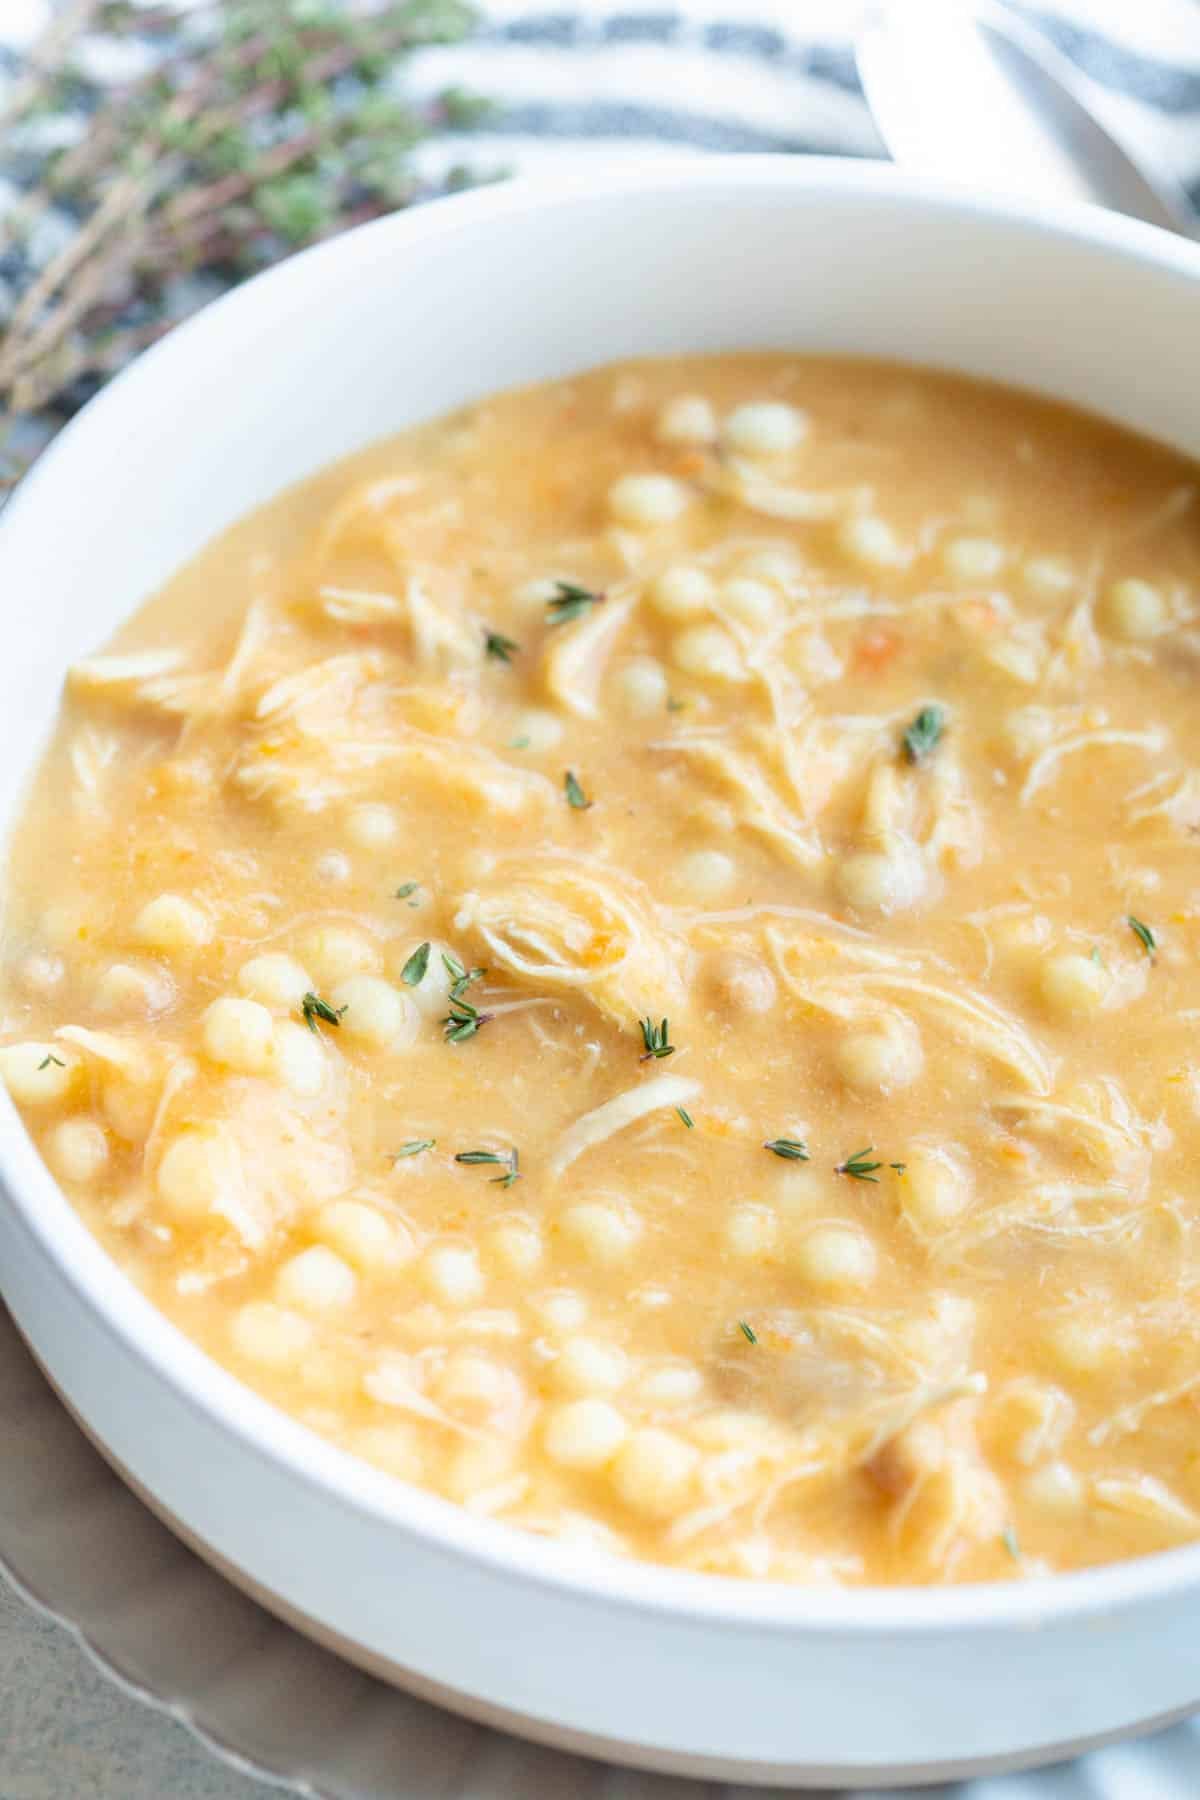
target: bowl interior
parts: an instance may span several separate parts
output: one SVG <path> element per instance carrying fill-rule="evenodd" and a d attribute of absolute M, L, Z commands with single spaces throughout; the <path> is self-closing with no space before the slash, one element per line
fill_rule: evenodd
<path fill-rule="evenodd" d="M 981 204 L 874 167 L 739 157 L 582 189 L 513 184 L 369 227 L 295 259 L 209 309 L 121 377 L 67 430 L 23 485 L 0 524 L 0 591 L 7 601 L 0 681 L 1 829 L 7 830 L 55 713 L 64 664 L 103 639 L 182 561 L 225 526 L 291 482 L 378 437 L 492 391 L 626 356 L 750 348 L 857 352 L 955 368 L 1061 397 L 1200 455 L 1200 417 L 1184 375 L 1193 356 L 1200 250 L 1131 223 L 1084 212 L 1063 219 Z M 72 1281 L 113 1331 L 146 1348 L 206 1405 L 227 1408 L 235 1387 L 148 1309 L 92 1242 L 39 1163 L 6 1097 L 0 1096 L 0 1165 L 26 1229 L 72 1270 Z M 272 1440 L 325 1478 L 345 1484 L 345 1459 L 280 1421 Z M 440 1518 L 450 1509 L 418 1496 L 410 1516 Z M 240 1391 L 239 1413 L 260 1423 L 266 1408 Z M 541 1545 L 525 1559 L 553 1567 Z"/>

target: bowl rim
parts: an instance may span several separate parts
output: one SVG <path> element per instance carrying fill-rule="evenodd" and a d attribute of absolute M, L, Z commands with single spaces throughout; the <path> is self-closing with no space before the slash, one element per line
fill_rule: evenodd
<path fill-rule="evenodd" d="M 348 1509 L 363 1521 L 427 1539 L 445 1556 L 591 1604 L 688 1623 L 734 1625 L 760 1632 L 850 1635 L 1022 1628 L 1093 1617 L 1200 1585 L 1200 1542 L 1085 1570 L 995 1583 L 826 1589 L 721 1577 L 584 1551 L 543 1540 L 386 1475 L 317 1435 L 224 1369 L 144 1296 L 79 1217 L 39 1156 L 7 1092 L 0 1088 L 0 1198 L 107 1335 L 156 1374 L 188 1410 L 236 1441 L 243 1455 L 273 1464 L 315 1495 Z M 102 451 L 110 414 L 166 379 L 244 313 L 284 295 L 310 272 L 338 263 L 368 267 L 384 245 L 416 246 L 505 217 L 619 195 L 672 198 L 693 191 L 880 197 L 958 224 L 987 217 L 1032 234 L 1098 248 L 1123 261 L 1200 284 L 1200 245 L 1095 206 L 1031 203 L 975 191 L 965 184 L 906 173 L 885 162 L 776 155 L 664 157 L 645 170 L 583 176 L 518 178 L 370 222 L 288 258 L 205 306 L 108 383 L 57 435 L 13 492 L 0 520 L 0 550 L 32 499 L 51 487 L 66 456 Z"/>

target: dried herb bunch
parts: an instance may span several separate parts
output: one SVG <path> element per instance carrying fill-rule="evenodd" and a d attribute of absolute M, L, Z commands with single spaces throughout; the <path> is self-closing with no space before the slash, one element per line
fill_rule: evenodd
<path fill-rule="evenodd" d="M 262 268 L 294 249 L 469 178 L 461 169 L 424 188 L 408 154 L 431 131 L 466 128 L 478 115 L 481 103 L 457 91 L 417 104 L 397 96 L 398 62 L 420 46 L 458 41 L 472 30 L 475 14 L 463 0 L 186 0 L 158 7 L 138 0 L 74 0 L 60 12 L 0 111 L 0 163 L 23 176 L 24 197 L 0 219 L 0 409 L 10 417 L 49 408 L 68 413 L 105 377 L 215 290 Z M 116 89 L 98 83 L 88 48 L 122 41 L 141 72 Z M 60 113 L 83 119 L 82 131 L 67 147 L 52 147 L 44 127 Z"/>

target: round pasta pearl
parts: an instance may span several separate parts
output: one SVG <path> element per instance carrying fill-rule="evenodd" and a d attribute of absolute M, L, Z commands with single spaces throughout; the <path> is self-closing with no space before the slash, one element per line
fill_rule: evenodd
<path fill-rule="evenodd" d="M 835 1058 L 838 1071 L 848 1086 L 861 1093 L 887 1093 L 912 1085 L 922 1074 L 924 1063 L 920 1040 L 915 1028 L 907 1030 L 885 1027 L 853 1031 L 845 1035 L 837 1044 Z"/>
<path fill-rule="evenodd" d="M 949 1155 L 934 1149 L 915 1148 L 908 1152 L 904 1174 L 900 1178 L 901 1210 L 921 1236 L 927 1236 L 948 1229 L 960 1220 L 970 1206 L 971 1198 L 970 1184 L 964 1172 Z"/>
<path fill-rule="evenodd" d="M 162 1012 L 170 1006 L 175 996 L 174 983 L 164 970 L 139 967 L 123 963 L 114 963 L 102 972 L 96 984 L 95 1001 L 99 1009 L 109 1014 L 130 1018 L 149 1017 Z"/>
<path fill-rule="evenodd" d="M 429 1250 L 425 1256 L 422 1271 L 425 1284 L 436 1297 L 448 1304 L 458 1306 L 469 1305 L 481 1297 L 487 1286 L 474 1249 L 455 1245 L 439 1245 Z"/>
<path fill-rule="evenodd" d="M 269 1302 L 250 1302 L 239 1308 L 231 1322 L 231 1338 L 234 1351 L 247 1361 L 271 1370 L 281 1370 L 293 1366 L 312 1344 L 313 1328 L 307 1319 L 288 1309 Z"/>
<path fill-rule="evenodd" d="M 114 1074 L 105 1081 L 101 1093 L 101 1108 L 110 1127 L 116 1135 L 127 1142 L 135 1142 L 146 1137 L 151 1129 L 156 1107 L 156 1094 L 154 1089 Z"/>
<path fill-rule="evenodd" d="M 352 867 L 349 857 L 341 850 L 329 850 L 319 856 L 314 866 L 314 874 L 322 887 L 345 884 L 351 877 Z"/>
<path fill-rule="evenodd" d="M 355 844 L 364 849 L 373 850 L 385 849 L 395 842 L 398 832 L 398 822 L 395 810 L 385 804 L 367 803 L 353 807 L 347 816 L 346 827 L 348 835 Z"/>
<path fill-rule="evenodd" d="M 632 1251 L 640 1235 L 640 1225 L 636 1218 L 603 1201 L 584 1201 L 567 1208 L 560 1220 L 562 1232 L 572 1245 L 597 1263 L 611 1265 L 624 1260 Z"/>
<path fill-rule="evenodd" d="M 546 708 L 526 708 L 517 714 L 513 722 L 511 736 L 512 746 L 531 751 L 536 754 L 549 751 L 560 743 L 564 734 L 563 720 L 555 713 Z"/>
<path fill-rule="evenodd" d="M 577 1337 L 568 1339 L 562 1346 L 552 1371 L 556 1385 L 567 1392 L 578 1394 L 598 1394 L 615 1392 L 624 1384 L 628 1374 L 627 1358 L 619 1346 L 596 1339 Z"/>
<path fill-rule="evenodd" d="M 746 680 L 746 669 L 736 643 L 724 629 L 716 625 L 699 625 L 679 633 L 673 640 L 671 646 L 672 660 L 679 669 L 697 678 L 736 682 Z"/>
<path fill-rule="evenodd" d="M 354 1446 L 356 1454 L 382 1471 L 399 1479 L 414 1483 L 420 1482 L 425 1472 L 425 1459 L 417 1426 L 406 1421 L 367 1427 L 355 1435 Z"/>
<path fill-rule="evenodd" d="M 545 1325 L 556 1331 L 575 1331 L 584 1324 L 588 1315 L 588 1304 L 581 1295 L 568 1291 L 557 1291 L 546 1295 L 535 1309 Z"/>
<path fill-rule="evenodd" d="M 409 1235 L 373 1207 L 351 1199 L 342 1199 L 331 1202 L 322 1208 L 318 1218 L 318 1229 L 322 1239 L 351 1264 L 366 1273 L 396 1268 L 411 1256 L 413 1247 Z"/>
<path fill-rule="evenodd" d="M 775 619 L 779 607 L 775 590 L 765 582 L 747 577 L 738 577 L 726 581 L 720 591 L 720 609 L 723 614 L 751 627 L 765 627 Z"/>
<path fill-rule="evenodd" d="M 737 952 L 721 952 L 712 960 L 710 976 L 714 991 L 719 1000 L 732 1011 L 751 1015 L 769 1012 L 777 1000 L 777 985 L 770 967 L 756 957 Z"/>
<path fill-rule="evenodd" d="M 717 425 L 714 409 L 704 396 L 686 394 L 674 397 L 663 406 L 658 415 L 655 430 L 656 436 L 661 443 L 684 445 L 706 445 L 716 441 Z"/>
<path fill-rule="evenodd" d="M 504 1220 L 494 1226 L 490 1235 L 490 1244 L 497 1261 L 506 1272 L 520 1276 L 531 1275 L 540 1266 L 543 1256 L 543 1245 L 540 1232 L 532 1225 L 520 1220 Z"/>
<path fill-rule="evenodd" d="M 342 1310 L 352 1302 L 357 1292 L 357 1278 L 347 1263 L 331 1249 L 318 1244 L 301 1251 L 281 1266 L 276 1277 L 275 1292 L 278 1300 L 305 1313 L 318 1314 Z"/>
<path fill-rule="evenodd" d="M 648 657 L 630 659 L 617 673 L 618 689 L 625 712 L 634 717 L 655 716 L 663 711 L 668 697 L 668 684 L 665 671 L 657 660 Z"/>
<path fill-rule="evenodd" d="M 202 1041 L 205 1052 L 213 1061 L 245 1074 L 265 1074 L 273 1069 L 275 1062 L 275 1022 L 268 1010 L 258 1002 L 246 998 L 222 997 L 209 1005 L 202 1018 Z"/>
<path fill-rule="evenodd" d="M 0 1047 L 0 1076 L 13 1100 L 19 1104 L 49 1104 L 64 1100 L 78 1081 L 81 1066 L 75 1053 L 62 1044 L 43 1042 L 24 1042 Z"/>
<path fill-rule="evenodd" d="M 278 1025 L 276 1031 L 276 1066 L 279 1077 L 291 1092 L 304 1097 L 311 1097 L 319 1093 L 325 1082 L 327 1067 L 325 1055 L 320 1039 L 305 1026 L 294 1020 L 285 1020 Z"/>
<path fill-rule="evenodd" d="M 742 573 L 759 581 L 771 583 L 778 587 L 787 587 L 799 580 L 802 573 L 802 565 L 795 551 L 788 547 L 766 547 L 752 553 L 741 565 Z"/>
<path fill-rule="evenodd" d="M 446 966 L 446 958 L 454 955 L 449 945 L 439 940 L 431 940 L 424 973 L 418 983 L 411 985 L 404 979 L 404 971 L 420 944 L 411 940 L 398 940 L 389 950 L 389 971 L 425 1018 L 442 1018 L 446 1014 L 452 977 Z M 459 959 L 464 967 L 468 966 L 464 959 Z"/>
<path fill-rule="evenodd" d="M 460 1418 L 481 1422 L 500 1409 L 511 1407 L 521 1399 L 521 1386 L 511 1371 L 490 1358 L 475 1352 L 462 1352 L 450 1358 L 438 1374 L 434 1386 L 435 1397 L 440 1404 Z"/>
<path fill-rule="evenodd" d="M 209 1214 L 236 1179 L 236 1153 L 216 1129 L 195 1128 L 183 1132 L 169 1143 L 159 1162 L 155 1178 L 157 1192 L 168 1212 L 180 1221 L 194 1224 Z"/>
<path fill-rule="evenodd" d="M 767 1256 L 775 1245 L 777 1234 L 777 1220 L 772 1211 L 764 1206 L 744 1204 L 733 1208 L 726 1222 L 725 1241 L 731 1252 L 737 1256 L 752 1259 Z"/>
<path fill-rule="evenodd" d="M 854 561 L 877 567 L 895 566 L 905 561 L 904 552 L 891 526 L 882 517 L 860 514 L 851 516 L 842 521 L 837 533 L 839 548 Z"/>
<path fill-rule="evenodd" d="M 1071 1375 L 1089 1374 L 1110 1366 L 1122 1355 L 1122 1345 L 1116 1334 L 1102 1318 L 1091 1319 L 1075 1316 L 1060 1320 L 1049 1333 L 1048 1346 L 1057 1365 Z"/>
<path fill-rule="evenodd" d="M 92 1181 L 104 1170 L 109 1158 L 108 1141 L 102 1128 L 90 1119 L 75 1117 L 63 1121 L 54 1128 L 46 1147 L 47 1160 L 60 1178 L 73 1183 L 84 1184 Z"/>
<path fill-rule="evenodd" d="M 406 994 L 378 976 L 355 975 L 340 983 L 332 990 L 331 1005 L 342 1014 L 341 1029 L 349 1037 L 362 1039 L 373 1045 L 394 1049 L 404 1049 L 415 1041 L 422 1016 L 415 1002 Z"/>
<path fill-rule="evenodd" d="M 582 1398 L 556 1407 L 548 1417 L 543 1440 L 546 1454 L 551 1461 L 561 1467 L 579 1471 L 593 1471 L 603 1468 L 617 1454 L 628 1435 L 628 1425 L 622 1414 L 608 1402 L 598 1398 Z"/>
<path fill-rule="evenodd" d="M 1053 1012 L 1064 1018 L 1093 1014 L 1102 1007 L 1110 986 L 1110 978 L 1102 966 L 1090 957 L 1078 952 L 1065 952 L 1049 957 L 1042 963 L 1039 973 L 1039 987 L 1043 999 Z"/>
<path fill-rule="evenodd" d="M 148 948 L 164 953 L 187 951 L 207 945 L 214 938 L 214 927 L 208 914 L 198 905 L 182 896 L 165 892 L 144 905 L 137 914 L 134 923 L 134 932 L 139 942 Z"/>
<path fill-rule="evenodd" d="M 23 989 L 30 994 L 41 996 L 52 993 L 63 981 L 65 974 L 65 965 L 62 958 L 42 952 L 32 952 L 22 960 L 18 973 L 18 978 Z"/>
<path fill-rule="evenodd" d="M 632 1509 L 650 1518 L 664 1518 L 679 1510 L 688 1499 L 701 1459 L 696 1449 L 672 1432 L 652 1426 L 634 1431 L 620 1450 L 613 1467 L 614 1486 L 621 1500 Z"/>
<path fill-rule="evenodd" d="M 1078 1475 L 1064 1461 L 1051 1461 L 1031 1471 L 1024 1481 L 1024 1493 L 1027 1500 L 1043 1511 L 1059 1515 L 1071 1514 L 1079 1510 L 1083 1501 L 1083 1485 Z"/>
<path fill-rule="evenodd" d="M 695 618 L 707 612 L 714 601 L 716 591 L 713 581 L 703 569 L 676 563 L 663 571 L 652 584 L 649 597 L 654 610 L 661 616 L 673 620 Z"/>
<path fill-rule="evenodd" d="M 808 421 L 805 415 L 784 402 L 755 402 L 741 405 L 728 415 L 722 428 L 722 439 L 729 448 L 740 454 L 751 457 L 781 455 L 795 450 L 807 435 Z"/>
<path fill-rule="evenodd" d="M 700 1371 L 691 1365 L 681 1364 L 668 1364 L 646 1372 L 638 1383 L 637 1394 L 647 1406 L 672 1408 L 689 1405 L 703 1393 L 704 1381 Z"/>
<path fill-rule="evenodd" d="M 905 909 L 915 904 L 922 896 L 926 883 L 924 867 L 918 854 L 889 854 L 879 851 L 861 851 L 845 857 L 837 868 L 837 882 L 842 898 L 857 910 L 887 912 Z"/>
<path fill-rule="evenodd" d="M 854 1226 L 832 1223 L 813 1227 L 800 1238 L 794 1249 L 793 1260 L 798 1272 L 815 1285 L 828 1288 L 864 1288 L 870 1285 L 875 1277 L 877 1261 L 874 1248 L 870 1240 Z"/>
<path fill-rule="evenodd" d="M 1006 560 L 1006 553 L 1003 546 L 990 539 L 975 537 L 963 537 L 950 540 L 943 548 L 942 559 L 946 571 L 955 579 L 966 582 L 990 581 L 998 575 Z"/>
<path fill-rule="evenodd" d="M 1039 598 L 1050 599 L 1060 598 L 1074 586 L 1076 576 L 1070 565 L 1061 559 L 1047 556 L 1029 559 L 1023 566 L 1022 574 L 1026 587 Z"/>
<path fill-rule="evenodd" d="M 691 494 L 685 485 L 669 476 L 648 473 L 629 475 L 621 478 L 609 489 L 608 500 L 610 512 L 619 523 L 635 530 L 658 527 L 677 521 L 690 504 Z"/>
<path fill-rule="evenodd" d="M 299 1008 L 305 995 L 312 991 L 313 983 L 306 969 L 291 957 L 280 953 L 264 953 L 243 963 L 236 974 L 237 985 L 243 994 L 264 1005 L 280 1010 L 291 1010 Z"/>
<path fill-rule="evenodd" d="M 677 869 L 676 878 L 679 888 L 691 897 L 701 900 L 716 898 L 728 892 L 737 879 L 737 865 L 731 857 L 717 850 L 699 850 L 684 856 Z"/>
<path fill-rule="evenodd" d="M 381 958 L 377 947 L 364 933 L 340 926 L 328 925 L 320 927 L 309 935 L 304 946 L 306 961 L 318 983 L 327 984 L 361 973 L 379 973 Z"/>
<path fill-rule="evenodd" d="M 1136 641 L 1152 637 L 1161 630 L 1166 620 L 1166 605 L 1159 590 L 1144 580 L 1129 578 L 1117 582 L 1108 589 L 1103 608 L 1103 618 L 1108 628 L 1114 635 L 1129 641 Z"/>

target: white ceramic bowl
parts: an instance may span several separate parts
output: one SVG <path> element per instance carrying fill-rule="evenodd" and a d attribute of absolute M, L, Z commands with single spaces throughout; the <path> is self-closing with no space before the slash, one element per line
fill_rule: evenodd
<path fill-rule="evenodd" d="M 1200 249 L 1093 210 L 1061 215 L 980 202 L 876 166 L 748 158 L 697 162 L 606 185 L 499 187 L 361 229 L 286 263 L 205 311 L 115 382 L 55 442 L 0 520 L 0 752 L 8 823 L 52 723 L 65 663 L 103 640 L 143 596 L 222 527 L 287 484 L 369 440 L 493 390 L 633 354 L 763 347 L 872 353 L 964 369 L 1078 402 L 1200 455 L 1200 412 L 1193 381 L 1200 302 Z M 322 1443 L 212 1365 L 120 1276 L 56 1188 L 6 1099 L 0 1099 L 0 1289 L 55 1384 L 106 1452 L 177 1527 L 275 1608 L 378 1671 L 490 1721 L 634 1762 L 751 1780 L 875 1784 L 1046 1759 L 1200 1702 L 1200 1546 L 1058 1579 L 942 1590 L 820 1591 L 737 1583 L 592 1557 L 520 1535 L 393 1482 Z"/>

